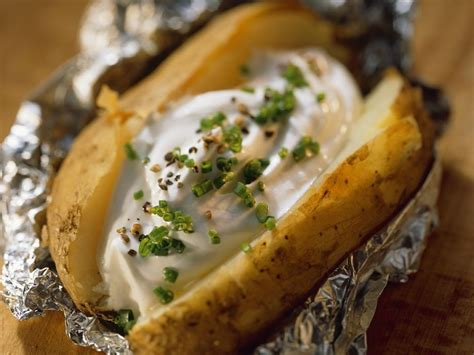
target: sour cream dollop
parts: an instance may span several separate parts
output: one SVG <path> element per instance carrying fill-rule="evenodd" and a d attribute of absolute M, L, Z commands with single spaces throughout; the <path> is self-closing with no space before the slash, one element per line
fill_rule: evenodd
<path fill-rule="evenodd" d="M 344 66 L 321 50 L 308 48 L 295 51 L 268 51 L 256 53 L 248 64 L 250 76 L 245 86 L 253 88 L 253 93 L 235 89 L 209 92 L 183 99 L 164 113 L 150 115 L 144 128 L 131 144 L 141 157 L 149 157 L 149 162 L 144 164 L 139 160 L 125 160 L 113 194 L 104 230 L 103 243 L 97 255 L 98 264 L 107 298 L 107 306 L 112 309 L 132 309 L 136 315 L 148 313 L 151 309 L 161 306 L 160 300 L 152 291 L 159 286 L 174 291 L 175 298 L 187 291 L 199 279 L 216 269 L 227 260 L 241 251 L 241 245 L 257 238 L 265 229 L 255 216 L 255 209 L 245 207 L 241 199 L 225 186 L 218 190 L 213 190 L 199 198 L 192 193 L 191 187 L 207 178 L 212 179 L 218 175 L 215 160 L 218 156 L 235 156 L 239 162 L 234 170 L 239 171 L 248 160 L 256 158 L 267 158 L 270 163 L 258 180 L 266 185 L 263 193 L 256 188 L 257 181 L 248 185 L 258 202 L 268 203 L 270 214 L 278 220 L 297 202 L 343 148 L 352 122 L 359 114 L 361 107 L 361 94 L 351 75 Z M 160 217 L 144 212 L 142 205 L 148 200 L 154 207 L 161 200 L 166 200 L 172 211 L 178 209 L 193 218 L 194 233 L 173 232 L 172 237 L 182 241 L 186 246 L 183 254 L 173 253 L 167 256 L 150 256 L 130 255 L 139 248 L 139 240 L 130 233 L 133 224 L 140 224 L 140 234 L 147 234 L 155 227 L 169 224 Z M 255 116 L 266 102 L 265 89 L 270 88 L 282 92 L 288 85 L 288 79 L 281 74 L 291 64 L 299 68 L 307 85 L 294 88 L 295 106 L 288 117 L 279 122 L 260 126 L 249 115 Z M 201 119 L 218 112 L 225 114 L 228 124 L 239 124 L 245 126 L 241 152 L 234 154 L 230 151 L 220 152 L 215 143 L 206 148 L 202 133 L 197 133 Z M 206 160 L 213 162 L 213 172 L 206 174 L 173 164 L 168 166 L 164 155 L 177 147 L 199 166 Z M 291 152 L 303 136 L 310 136 L 320 144 L 320 153 L 295 163 Z M 165 267 L 178 271 L 179 275 L 175 283 L 167 282 L 162 275 Z M 211 244 L 208 233 L 213 228 L 220 235 L 220 244 Z M 117 231 L 125 227 L 130 242 L 125 242 Z M 283 160 L 278 153 L 283 146 L 290 152 Z M 135 201 L 134 192 L 143 191 L 143 197 Z M 221 128 L 217 127 L 212 132 L 219 136 Z M 157 163 L 162 169 L 152 168 Z M 167 190 L 159 188 L 165 183 Z"/>

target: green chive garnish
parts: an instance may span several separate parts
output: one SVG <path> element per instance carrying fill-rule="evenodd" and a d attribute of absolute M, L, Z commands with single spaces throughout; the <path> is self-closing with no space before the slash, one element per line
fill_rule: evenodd
<path fill-rule="evenodd" d="M 321 92 L 317 94 L 316 97 L 317 102 L 320 103 L 324 101 L 326 96 L 324 92 Z"/>
<path fill-rule="evenodd" d="M 278 153 L 278 154 L 281 159 L 285 159 L 288 155 L 289 151 L 286 147 L 281 147 Z"/>
<path fill-rule="evenodd" d="M 216 230 L 212 229 L 208 231 L 208 234 L 211 244 L 220 244 L 221 239 Z"/>
<path fill-rule="evenodd" d="M 142 161 L 143 164 L 145 165 L 149 163 L 150 161 L 150 159 L 147 155 Z"/>
<path fill-rule="evenodd" d="M 138 250 L 139 251 L 139 255 L 143 257 L 147 257 L 151 255 L 153 253 L 154 247 L 154 243 L 148 237 L 144 237 L 140 242 Z"/>
<path fill-rule="evenodd" d="M 202 118 L 200 122 L 200 130 L 204 132 L 209 131 L 216 127 L 221 126 L 227 118 L 222 112 L 217 112 L 216 114 Z"/>
<path fill-rule="evenodd" d="M 195 196 L 199 198 L 213 189 L 213 185 L 211 180 L 207 179 L 202 182 L 198 184 L 193 185 L 192 187 L 192 191 Z"/>
<path fill-rule="evenodd" d="M 295 87 L 303 87 L 308 85 L 300 68 L 297 66 L 293 64 L 289 64 L 286 68 L 282 74 L 282 77 L 286 79 L 288 83 L 294 86 Z"/>
<path fill-rule="evenodd" d="M 292 153 L 293 159 L 297 162 L 307 157 L 310 157 L 319 153 L 319 144 L 310 137 L 308 136 L 303 136 L 293 150 Z"/>
<path fill-rule="evenodd" d="M 253 87 L 245 86 L 240 88 L 242 89 L 241 90 L 248 93 L 255 93 L 255 89 Z"/>
<path fill-rule="evenodd" d="M 223 129 L 223 140 L 224 142 L 232 152 L 237 153 L 241 151 L 242 149 L 242 132 L 240 128 L 238 126 L 234 125 L 229 125 Z"/>
<path fill-rule="evenodd" d="M 174 297 L 174 293 L 170 290 L 162 287 L 158 287 L 153 290 L 154 293 L 159 299 L 162 304 L 166 304 L 170 303 L 173 299 Z"/>
<path fill-rule="evenodd" d="M 247 185 L 248 184 L 254 181 L 263 174 L 263 171 L 267 168 L 270 163 L 268 159 L 262 158 L 264 159 L 253 159 L 246 163 L 243 169 L 243 173 L 244 181 Z"/>
<path fill-rule="evenodd" d="M 269 209 L 267 204 L 265 203 L 258 203 L 255 209 L 256 216 L 258 220 L 260 223 L 264 223 L 266 220 L 268 216 Z"/>
<path fill-rule="evenodd" d="M 160 226 L 158 227 L 154 227 L 152 231 L 148 234 L 148 238 L 153 242 L 158 242 L 165 237 L 167 237 L 168 236 L 170 231 L 169 231 L 168 227 L 164 226 Z"/>
<path fill-rule="evenodd" d="M 201 171 L 203 174 L 207 173 L 212 172 L 213 166 L 211 161 L 206 160 L 201 163 Z"/>
<path fill-rule="evenodd" d="M 213 183 L 216 189 L 219 189 L 225 184 L 234 178 L 235 174 L 232 172 L 226 172 L 217 176 L 213 181 Z"/>
<path fill-rule="evenodd" d="M 216 160 L 216 165 L 217 169 L 224 172 L 228 172 L 231 171 L 232 167 L 235 166 L 238 162 L 237 158 L 233 157 L 229 158 L 223 157 L 218 157 Z"/>
<path fill-rule="evenodd" d="M 241 244 L 240 247 L 243 252 L 246 253 L 250 252 L 252 249 L 251 245 L 247 242 L 245 242 Z"/>
<path fill-rule="evenodd" d="M 150 213 L 157 215 L 167 222 L 171 222 L 171 228 L 176 231 L 182 231 L 186 233 L 193 233 L 194 231 L 193 221 L 191 216 L 185 214 L 180 210 L 176 210 L 172 211 L 169 207 L 167 201 L 163 200 L 159 200 L 159 205 L 150 208 Z"/>
<path fill-rule="evenodd" d="M 267 88 L 265 91 L 265 97 L 267 100 L 255 117 L 256 124 L 263 125 L 269 122 L 276 122 L 281 120 L 288 116 L 292 111 L 295 107 L 296 101 L 293 91 L 289 88 L 286 88 L 285 91 L 281 92 Z"/>
<path fill-rule="evenodd" d="M 254 206 L 255 204 L 255 199 L 250 190 L 246 185 L 241 182 L 238 182 L 235 187 L 233 191 L 233 192 L 243 200 L 245 206 L 250 208 Z"/>
<path fill-rule="evenodd" d="M 118 313 L 114 320 L 114 323 L 123 330 L 123 331 L 126 335 L 132 328 L 135 325 L 136 321 L 134 317 L 133 311 L 129 309 L 123 309 L 118 312 Z"/>
<path fill-rule="evenodd" d="M 239 69 L 240 69 L 240 74 L 244 76 L 248 76 L 250 73 L 250 69 L 248 65 L 244 64 L 242 64 Z"/>
<path fill-rule="evenodd" d="M 179 275 L 179 273 L 176 269 L 169 267 L 165 267 L 163 270 L 163 276 L 164 280 L 171 283 L 175 283 Z"/>
<path fill-rule="evenodd" d="M 138 154 L 130 143 L 126 143 L 125 145 L 124 143 L 124 150 L 125 154 L 129 160 L 138 160 L 139 158 Z"/>
<path fill-rule="evenodd" d="M 139 191 L 134 192 L 133 196 L 134 200 L 141 200 L 139 199 L 143 198 L 144 194 L 143 190 L 139 190 Z"/>
<path fill-rule="evenodd" d="M 195 166 L 195 162 L 194 159 L 186 159 L 184 162 L 185 166 L 189 168 L 193 168 Z"/>
<path fill-rule="evenodd" d="M 258 181 L 257 186 L 258 190 L 262 192 L 266 191 L 265 190 L 265 183 L 262 181 Z"/>
<path fill-rule="evenodd" d="M 268 230 L 273 230 L 275 228 L 276 224 L 276 219 L 272 216 L 268 216 L 263 224 Z"/>
<path fill-rule="evenodd" d="M 138 250 L 141 257 L 147 257 L 153 255 L 162 256 L 166 256 L 173 252 L 180 254 L 184 252 L 185 246 L 183 242 L 177 239 L 170 237 L 170 229 L 166 226 L 161 226 L 159 227 L 154 227 L 152 231 L 141 239 Z"/>

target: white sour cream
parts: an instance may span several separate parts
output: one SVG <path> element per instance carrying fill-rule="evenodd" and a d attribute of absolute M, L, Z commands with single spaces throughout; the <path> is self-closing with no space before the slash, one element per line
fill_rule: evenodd
<path fill-rule="evenodd" d="M 289 63 L 299 66 L 309 86 L 294 89 L 297 104 L 287 119 L 261 127 L 249 118 L 244 121 L 249 133 L 243 136 L 243 152 L 235 154 L 239 161 L 238 170 L 251 158 L 269 158 L 270 164 L 259 179 L 267 185 L 263 193 L 256 189 L 256 182 L 249 185 L 257 201 L 268 203 L 270 214 L 279 219 L 297 202 L 343 148 L 352 122 L 358 116 L 361 106 L 361 95 L 351 75 L 345 67 L 322 51 L 313 48 L 295 51 L 263 52 L 255 55 L 249 65 L 251 76 L 246 84 L 256 89 L 253 94 L 237 89 L 209 92 L 185 99 L 163 114 L 150 116 L 145 127 L 132 143 L 142 157 L 149 156 L 149 164 L 127 160 L 124 164 L 112 198 L 104 231 L 103 242 L 97 257 L 105 291 L 108 295 L 107 306 L 116 310 L 130 307 L 136 315 L 148 313 L 151 308 L 162 306 L 152 289 L 161 286 L 173 290 L 176 298 L 190 288 L 192 284 L 239 252 L 242 242 L 251 242 L 265 230 L 255 217 L 255 210 L 244 206 L 241 199 L 228 189 L 214 190 L 197 199 L 191 191 L 191 186 L 207 177 L 214 178 L 218 172 L 215 166 L 215 158 L 222 155 L 230 156 L 230 152 L 217 154 L 215 143 L 206 150 L 200 134 L 196 132 L 203 117 L 222 111 L 231 124 L 241 115 L 238 110 L 239 104 L 243 104 L 255 115 L 264 103 L 264 92 L 267 87 L 282 91 L 288 83 L 281 75 L 282 69 Z M 141 207 L 146 200 L 156 206 L 160 200 L 167 200 L 172 210 L 179 209 L 193 218 L 195 233 L 173 232 L 173 236 L 183 241 L 186 246 L 184 253 L 165 256 L 129 256 L 129 249 L 138 250 L 139 242 L 129 231 L 133 223 L 140 223 L 143 233 L 149 233 L 153 227 L 167 224 L 159 217 L 145 213 Z M 184 167 L 179 169 L 175 163 L 167 168 L 164 155 L 177 146 L 199 165 L 204 160 L 213 160 L 213 172 L 205 175 Z M 312 136 L 320 145 L 320 154 L 295 163 L 290 152 L 303 136 Z M 175 284 L 163 280 L 162 270 L 166 267 L 175 268 L 180 274 Z M 169 172 L 173 172 L 172 185 L 165 191 L 159 188 L 157 180 L 161 178 L 165 181 Z M 211 244 L 208 235 L 209 228 L 217 230 L 222 241 L 217 245 Z M 122 227 L 127 227 L 130 243 L 125 243 L 116 230 Z M 277 154 L 282 146 L 290 150 L 288 157 L 282 160 Z M 145 196 L 136 202 L 133 197 L 134 192 L 143 190 Z M 150 171 L 150 167 L 158 163 L 163 169 L 157 173 Z M 178 173 L 184 186 L 179 189 L 174 179 Z M 324 92 L 325 99 L 319 103 L 315 96 Z M 198 152 L 187 154 L 190 147 L 196 147 Z M 207 219 L 204 214 L 209 210 L 213 219 Z M 270 138 L 264 132 L 270 130 L 275 133 Z M 321 70 L 317 74 L 314 69 L 314 63 Z"/>

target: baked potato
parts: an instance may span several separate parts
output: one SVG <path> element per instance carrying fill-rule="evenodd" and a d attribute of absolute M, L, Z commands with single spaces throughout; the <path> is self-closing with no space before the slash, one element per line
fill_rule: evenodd
<path fill-rule="evenodd" d="M 311 290 L 345 255 L 358 246 L 397 212 L 418 188 L 432 160 L 432 128 L 422 105 L 420 93 L 396 72 L 387 72 L 383 80 L 365 100 L 361 111 L 350 125 L 346 141 L 320 172 L 293 205 L 277 218 L 275 228 L 259 229 L 257 235 L 248 235 L 245 254 L 238 248 L 226 255 L 225 261 L 203 273 L 200 277 L 182 287 L 172 302 L 140 312 L 139 322 L 129 331 L 128 338 L 135 353 L 177 354 L 196 353 L 232 353 L 255 342 L 271 325 L 305 298 Z M 112 93 L 104 91 L 98 102 L 105 111 L 79 135 L 55 179 L 47 214 L 47 236 L 49 247 L 60 277 L 76 305 L 86 312 L 94 313 L 120 309 L 110 309 L 109 296 L 98 257 L 103 253 L 106 224 L 116 189 L 127 158 L 123 148 L 137 136 L 147 124 L 150 114 L 157 120 L 188 96 L 241 86 L 246 80 L 239 72 L 241 65 L 249 61 L 255 49 L 287 50 L 299 51 L 308 47 L 321 47 L 346 65 L 350 60 L 350 53 L 335 42 L 333 28 L 302 8 L 279 3 L 260 3 L 241 6 L 220 16 L 176 51 L 151 75 L 119 99 Z"/>

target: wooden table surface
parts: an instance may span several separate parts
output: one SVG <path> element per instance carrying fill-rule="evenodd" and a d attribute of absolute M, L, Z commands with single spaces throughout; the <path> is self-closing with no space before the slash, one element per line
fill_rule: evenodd
<path fill-rule="evenodd" d="M 429 82 L 443 86 L 451 100 L 453 109 L 452 122 L 441 143 L 441 152 L 444 164 L 443 186 L 439 202 L 441 225 L 432 236 L 422 261 L 420 271 L 405 284 L 389 285 L 380 300 L 374 320 L 369 330 L 369 354 L 474 354 L 474 126 L 474 0 L 425 0 L 421 2 L 414 41 L 415 65 L 416 73 Z M 6 136 L 20 101 L 56 68 L 77 51 L 77 32 L 81 14 L 88 0 L 0 0 L 0 142 Z M 64 334 L 63 316 L 57 313 L 51 313 L 44 317 L 21 322 L 16 321 L 2 303 L 0 307 L 0 354 L 56 354 L 93 353 L 71 343 Z"/>

